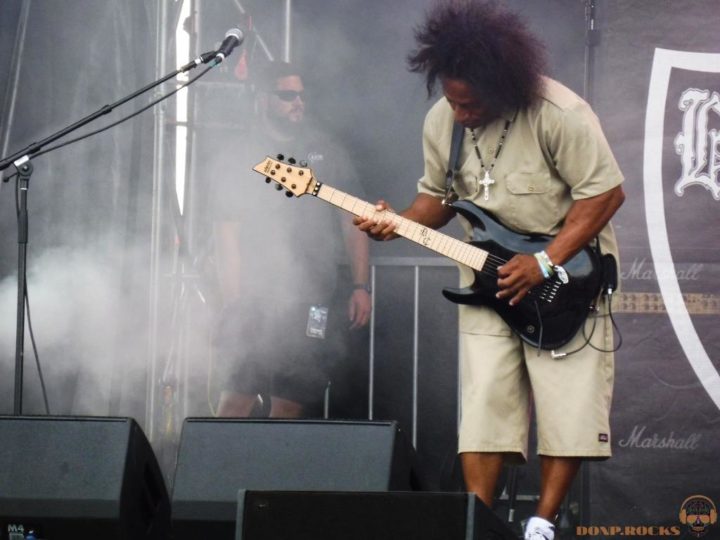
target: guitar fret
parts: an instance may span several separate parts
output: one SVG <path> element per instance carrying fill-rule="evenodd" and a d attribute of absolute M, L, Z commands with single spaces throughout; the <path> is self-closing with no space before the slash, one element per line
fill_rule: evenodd
<path fill-rule="evenodd" d="M 456 260 L 461 251 L 455 243 L 451 243 L 451 244 L 448 249 L 448 255 Z"/>
<path fill-rule="evenodd" d="M 484 267 L 485 265 L 486 256 L 482 256 L 484 255 L 480 253 L 475 253 L 473 257 L 472 266 L 475 267 L 479 265 L 479 266 Z"/>
<path fill-rule="evenodd" d="M 487 258 L 487 252 L 469 244 L 393 213 L 385 211 L 377 211 L 373 205 L 322 183 L 316 196 L 354 215 L 377 221 L 388 221 L 395 225 L 397 234 L 427 248 L 467 266 L 479 271 L 483 269 Z"/>
<path fill-rule="evenodd" d="M 445 238 L 441 237 L 437 245 L 438 250 L 445 255 L 449 256 L 452 250 L 452 242 Z"/>
<path fill-rule="evenodd" d="M 463 247 L 457 245 L 453 245 L 452 249 L 454 258 L 463 262 L 468 265 L 467 256 L 467 250 L 463 249 Z"/>

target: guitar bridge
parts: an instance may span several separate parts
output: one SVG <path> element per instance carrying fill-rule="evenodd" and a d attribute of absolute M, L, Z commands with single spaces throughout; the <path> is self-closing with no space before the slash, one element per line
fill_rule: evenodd
<path fill-rule="evenodd" d="M 538 295 L 540 299 L 548 303 L 552 303 L 557 295 L 558 291 L 562 285 L 561 281 L 555 277 L 553 279 L 545 281 L 543 286 Z"/>

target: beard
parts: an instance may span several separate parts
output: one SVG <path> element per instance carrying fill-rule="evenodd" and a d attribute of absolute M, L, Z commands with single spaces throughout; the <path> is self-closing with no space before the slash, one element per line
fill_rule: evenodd
<path fill-rule="evenodd" d="M 268 117 L 268 120 L 274 129 L 288 136 L 295 137 L 301 133 L 303 129 L 304 119 L 304 115 L 302 111 L 296 112 L 292 111 L 287 115 L 280 116 L 274 115 Z"/>

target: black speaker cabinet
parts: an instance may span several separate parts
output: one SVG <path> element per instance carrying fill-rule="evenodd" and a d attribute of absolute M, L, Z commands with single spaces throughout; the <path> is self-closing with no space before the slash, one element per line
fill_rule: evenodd
<path fill-rule="evenodd" d="M 240 491 L 238 498 L 236 540 L 502 540 L 518 540 L 516 536 L 475 495 L 458 493 L 382 492 L 358 493 Z"/>
<path fill-rule="evenodd" d="M 134 420 L 126 418 L 74 417 L 38 417 L 14 416 L 0 418 L 0 538 L 14 540 L 34 536 L 41 539 L 114 539 L 129 540 L 170 538 L 170 513 L 169 498 L 154 454 L 143 432 Z"/>
<path fill-rule="evenodd" d="M 172 497 L 172 519 L 175 538 L 179 540 L 211 536 L 215 539 L 234 538 L 238 490 L 324 491 L 410 491 L 411 485 L 410 446 L 395 422 L 361 422 L 306 420 L 203 419 L 186 419 L 182 431 Z"/>

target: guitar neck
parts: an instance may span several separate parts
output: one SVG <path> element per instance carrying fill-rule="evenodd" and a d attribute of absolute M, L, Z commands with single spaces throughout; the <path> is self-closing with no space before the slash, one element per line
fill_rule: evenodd
<path fill-rule="evenodd" d="M 395 233 L 407 239 L 433 251 L 476 270 L 482 270 L 489 253 L 467 243 L 388 211 L 377 211 L 374 205 L 324 184 L 320 184 L 320 188 L 314 193 L 317 197 L 354 215 L 377 221 L 386 221 L 395 225 Z"/>

